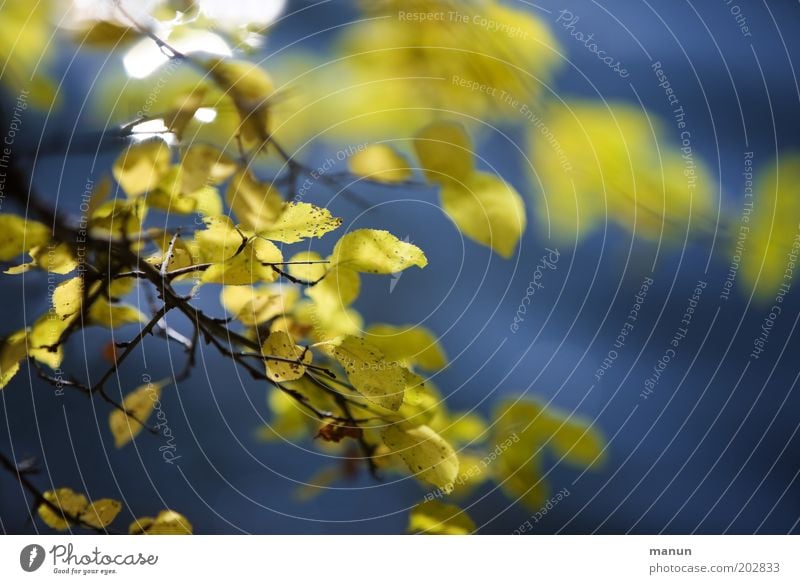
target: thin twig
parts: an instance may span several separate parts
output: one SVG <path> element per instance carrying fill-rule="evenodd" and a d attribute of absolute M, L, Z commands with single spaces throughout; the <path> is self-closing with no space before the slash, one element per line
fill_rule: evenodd
<path fill-rule="evenodd" d="M 35 486 L 26 475 L 31 471 L 25 472 L 21 471 L 15 463 L 3 453 L 0 453 L 0 465 L 7 470 L 10 474 L 14 475 L 16 479 L 33 497 L 35 506 L 43 505 L 47 507 L 56 514 L 62 517 L 68 522 L 74 524 L 101 534 L 112 534 L 116 533 L 115 531 L 93 525 L 88 523 L 80 518 L 65 511 L 55 504 L 45 498 L 44 493 Z"/>

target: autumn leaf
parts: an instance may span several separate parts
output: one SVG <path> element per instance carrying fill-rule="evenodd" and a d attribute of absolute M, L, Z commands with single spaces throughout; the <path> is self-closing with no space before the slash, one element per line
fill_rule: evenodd
<path fill-rule="evenodd" d="M 0 261 L 8 261 L 14 259 L 26 251 L 46 244 L 50 239 L 50 229 L 38 222 L 9 214 L 0 214 Z"/>
<path fill-rule="evenodd" d="M 156 403 L 160 399 L 162 386 L 158 383 L 151 382 L 142 385 L 126 395 L 121 405 L 126 411 L 115 409 L 109 414 L 109 427 L 114 438 L 115 448 L 121 448 L 133 440 L 143 429 L 141 422 L 146 422 L 153 411 Z"/>
<path fill-rule="evenodd" d="M 365 339 L 381 350 L 387 360 L 394 361 L 405 361 L 412 365 L 416 365 L 424 369 L 433 370 L 440 369 L 447 364 L 447 359 L 434 334 L 428 329 L 419 325 L 395 326 L 384 324 L 376 324 L 369 327 L 366 332 Z"/>
<path fill-rule="evenodd" d="M 294 202 L 285 205 L 276 220 L 266 229 L 258 231 L 259 235 L 264 238 L 285 243 L 295 243 L 308 238 L 318 238 L 338 228 L 343 220 L 332 216 L 329 210 L 308 203 Z"/>
<path fill-rule="evenodd" d="M 406 383 L 405 370 L 395 363 L 385 361 L 384 356 L 378 349 L 358 337 L 346 336 L 333 346 L 332 353 L 345 370 L 351 383 L 364 397 L 382 407 L 396 411 L 402 406 Z"/>
<path fill-rule="evenodd" d="M 433 500 L 428 500 L 414 507 L 410 514 L 408 531 L 412 533 L 434 535 L 469 535 L 476 531 L 476 526 L 469 516 L 457 506 Z"/>
<path fill-rule="evenodd" d="M 128 146 L 120 155 L 112 168 L 112 172 L 115 179 L 129 197 L 135 197 L 154 189 L 168 172 L 171 160 L 171 154 L 170 149 L 162 139 L 152 139 Z"/>
<path fill-rule="evenodd" d="M 511 257 L 526 226 L 525 206 L 523 200 L 513 187 L 501 179 L 493 175 L 481 172 L 475 172 L 463 178 L 463 183 L 450 183 L 443 186 L 441 192 L 442 207 L 463 234 L 481 244 L 491 248 L 504 258 Z"/>
<path fill-rule="evenodd" d="M 306 372 L 306 366 L 312 362 L 312 354 L 310 350 L 296 345 L 287 332 L 277 331 L 270 334 L 262 346 L 262 353 L 265 357 L 266 374 L 269 379 L 278 382 L 292 381 L 301 378 Z M 277 357 L 281 359 L 273 359 L 269 357 Z"/>
<path fill-rule="evenodd" d="M 360 229 L 347 234 L 340 239 L 335 246 L 331 258 L 334 264 L 341 265 L 357 271 L 378 274 L 394 274 L 412 266 L 425 267 L 428 263 L 424 253 L 415 245 L 402 241 L 387 231 L 368 229 Z"/>
<path fill-rule="evenodd" d="M 171 510 L 162 510 L 155 518 L 151 517 L 141 517 L 132 522 L 129 527 L 129 535 L 191 535 L 193 532 L 193 527 L 186 517 L 179 513 Z"/>
<path fill-rule="evenodd" d="M 386 428 L 382 433 L 383 441 L 392 453 L 399 455 L 406 464 L 409 470 L 420 479 L 434 485 L 446 493 L 452 492 L 458 474 L 459 466 L 458 458 L 452 447 L 442 437 L 427 426 L 420 426 L 416 428 L 405 430 L 393 425 Z"/>
<path fill-rule="evenodd" d="M 357 153 L 348 159 L 348 167 L 353 174 L 378 182 L 390 184 L 402 183 L 413 176 L 407 160 L 395 152 L 390 146 L 383 144 L 374 144 Z"/>
<path fill-rule="evenodd" d="M 455 122 L 444 121 L 431 123 L 416 134 L 414 141 L 414 147 L 422 169 L 429 181 L 440 184 L 463 181 L 473 172 L 474 158 L 473 149 L 470 139 L 463 127 Z"/>

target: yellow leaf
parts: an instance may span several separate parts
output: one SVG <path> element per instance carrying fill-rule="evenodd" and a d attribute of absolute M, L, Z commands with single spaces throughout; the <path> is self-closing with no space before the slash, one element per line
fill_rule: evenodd
<path fill-rule="evenodd" d="M 91 229 L 107 233 L 115 237 L 127 237 L 134 240 L 140 231 L 147 214 L 147 206 L 144 198 L 140 197 L 131 200 L 119 198 L 100 204 L 91 215 L 89 223 Z"/>
<path fill-rule="evenodd" d="M 181 514 L 171 510 L 162 510 L 155 518 L 149 517 L 138 518 L 129 525 L 129 535 L 191 535 L 193 532 L 193 525 Z"/>
<path fill-rule="evenodd" d="M 168 86 L 166 98 L 173 98 L 171 108 L 164 115 L 164 124 L 178 139 L 182 139 L 189 125 L 196 121 L 195 114 L 202 105 L 209 89 L 202 81 L 182 87 L 181 79 L 177 79 L 174 85 L 172 83 Z M 199 139 L 198 134 L 194 133 L 191 138 Z"/>
<path fill-rule="evenodd" d="M 443 410 L 443 399 L 433 387 L 431 382 L 408 370 L 403 370 L 405 378 L 404 400 L 400 408 L 393 413 L 381 416 L 386 420 L 397 424 L 403 428 L 412 428 L 433 423 L 441 414 L 440 410 Z"/>
<path fill-rule="evenodd" d="M 490 247 L 505 259 L 511 257 L 526 226 L 525 206 L 523 201 L 515 189 L 499 178 L 489 174 L 477 171 L 464 178 L 463 184 L 455 183 L 446 184 L 442 187 L 441 194 L 442 207 L 463 234 L 483 245 Z"/>
<path fill-rule="evenodd" d="M 266 229 L 258 231 L 259 235 L 268 239 L 288 243 L 295 243 L 307 238 L 320 237 L 340 226 L 342 222 L 341 218 L 332 217 L 329 210 L 308 203 L 292 202 L 286 204 L 274 223 Z"/>
<path fill-rule="evenodd" d="M 226 192 L 226 201 L 239 222 L 240 226 L 250 231 L 259 232 L 270 228 L 283 210 L 283 201 L 279 192 L 273 185 L 259 182 L 247 170 L 242 170 L 233 177 Z"/>
<path fill-rule="evenodd" d="M 52 297 L 52 301 L 55 313 L 62 318 L 66 318 L 78 312 L 81 308 L 83 297 L 83 278 L 79 276 L 65 281 L 59 284 L 54 291 Z"/>
<path fill-rule="evenodd" d="M 487 425 L 484 419 L 476 413 L 472 412 L 460 412 L 437 417 L 435 421 L 430 424 L 433 428 L 442 434 L 446 439 L 455 444 L 468 444 L 473 445 L 486 441 L 488 437 Z"/>
<path fill-rule="evenodd" d="M 110 329 L 141 322 L 147 322 L 147 317 L 135 307 L 127 304 L 119 303 L 110 303 L 104 298 L 100 296 L 92 305 L 88 312 L 89 322 L 94 325 L 105 327 Z"/>
<path fill-rule="evenodd" d="M 39 268 L 45 271 L 61 275 L 68 274 L 77 268 L 78 264 L 69 245 L 65 243 L 58 243 L 32 249 L 30 253 L 36 264 Z"/>
<path fill-rule="evenodd" d="M 605 459 L 605 440 L 597 429 L 592 427 L 592 423 L 554 408 L 545 408 L 534 400 L 506 400 L 498 404 L 495 416 L 497 430 L 505 428 L 508 435 L 514 434 L 530 445 L 545 446 L 553 449 L 558 456 L 569 462 L 585 467 L 602 464 Z"/>
<path fill-rule="evenodd" d="M 396 412 L 402 406 L 406 384 L 405 369 L 396 363 L 385 361 L 382 352 L 359 337 L 346 336 L 337 343 L 332 349 L 333 355 L 346 371 L 350 382 L 360 394 L 375 404 Z"/>
<path fill-rule="evenodd" d="M 228 60 L 214 58 L 208 60 L 206 64 L 210 76 L 221 89 L 230 96 L 233 101 L 240 118 L 240 134 L 244 144 L 261 143 L 269 137 L 268 112 L 269 100 L 273 93 L 274 87 L 272 80 L 268 73 L 255 64 L 244 61 Z"/>
<path fill-rule="evenodd" d="M 184 194 L 192 193 L 208 185 L 217 185 L 225 181 L 235 173 L 237 166 L 235 162 L 215 147 L 204 144 L 193 144 L 187 150 L 181 162 L 182 171 L 182 190 Z"/>
<path fill-rule="evenodd" d="M 88 505 L 88 500 L 83 494 L 79 494 L 68 488 L 60 488 L 53 491 L 48 491 L 43 494 L 44 498 L 59 509 L 65 514 L 71 517 L 78 518 Z M 47 525 L 53 529 L 61 531 L 68 529 L 71 524 L 62 514 L 52 509 L 47 505 L 42 502 L 38 507 L 37 511 L 39 516 Z"/>
<path fill-rule="evenodd" d="M 800 251 L 800 240 L 796 239 L 800 231 L 800 198 L 796 192 L 800 183 L 800 152 L 785 153 L 772 164 L 757 175 L 754 188 L 755 200 L 749 222 L 749 232 L 741 233 L 736 225 L 737 234 L 731 238 L 731 256 L 742 254 L 741 266 L 742 284 L 747 285 L 747 291 L 752 290 L 758 303 L 774 302 L 781 285 L 791 286 L 796 267 L 788 265 L 796 262 L 796 257 Z M 740 249 L 744 238 L 744 252 Z"/>
<path fill-rule="evenodd" d="M 295 287 L 265 288 L 256 288 L 249 286 L 225 286 L 221 293 L 221 302 L 226 311 L 246 326 L 255 326 L 286 314 L 291 311 L 300 295 Z"/>
<path fill-rule="evenodd" d="M 555 455 L 568 462 L 584 468 L 590 468 L 604 464 L 606 455 L 605 451 L 606 445 L 603 436 L 592 423 L 551 408 L 545 411 L 540 423 L 548 438 L 547 446 L 553 449 Z"/>
<path fill-rule="evenodd" d="M 431 370 L 442 369 L 447 363 L 447 359 L 434 334 L 424 327 L 414 325 L 396 326 L 385 324 L 374 324 L 367 329 L 365 339 L 381 350 L 387 360 L 407 362 L 412 365 L 416 365 L 424 369 Z"/>
<path fill-rule="evenodd" d="M 146 321 L 146 317 L 137 309 L 132 306 L 115 302 L 111 304 L 105 296 L 101 295 L 94 300 L 88 312 L 87 323 L 111 328 L 115 328 L 126 325 Z M 81 308 L 84 297 L 82 276 L 78 276 L 63 282 L 56 287 L 52 299 L 54 312 L 63 320 L 77 315 Z M 121 296 L 128 293 L 134 284 L 134 279 L 117 279 L 108 286 L 108 294 Z M 94 294 L 101 284 L 97 283 L 90 288 L 90 294 Z"/>
<path fill-rule="evenodd" d="M 27 250 L 44 245 L 50 240 L 50 229 L 38 222 L 9 214 L 0 214 L 0 261 L 8 261 L 17 257 Z"/>
<path fill-rule="evenodd" d="M 459 463 L 457 455 L 451 446 L 439 435 L 427 426 L 422 426 L 406 430 L 401 429 L 396 426 L 388 426 L 383 432 L 382 436 L 385 444 L 393 454 L 399 455 L 413 474 L 418 478 L 439 488 L 445 493 L 451 492 L 459 470 Z"/>
<path fill-rule="evenodd" d="M 178 237 L 172 247 L 172 251 L 167 268 L 168 272 L 188 267 L 197 264 L 196 259 L 193 255 L 192 250 L 185 239 Z M 173 239 L 175 234 L 166 230 L 154 230 L 151 234 L 153 243 L 158 247 L 161 253 L 149 257 L 147 261 L 160 267 Z M 193 274 L 188 274 L 178 278 L 191 278 Z"/>
<path fill-rule="evenodd" d="M 324 273 L 324 278 L 312 286 L 306 289 L 306 295 L 314 301 L 321 312 L 337 312 L 347 307 L 354 302 L 359 295 L 361 286 L 361 281 L 357 272 L 345 267 L 335 267 Z"/>
<path fill-rule="evenodd" d="M 271 282 L 276 280 L 278 275 L 268 264 L 279 264 L 282 260 L 282 255 L 279 249 L 270 242 L 259 239 L 255 239 L 248 243 L 241 253 L 207 269 L 203 274 L 202 281 L 206 283 L 215 283 L 227 285 L 250 285 L 260 282 Z"/>
<path fill-rule="evenodd" d="M 321 469 L 310 478 L 293 490 L 293 497 L 300 502 L 307 502 L 312 500 L 325 492 L 326 488 L 343 477 L 343 471 L 337 466 L 328 466 Z"/>
<path fill-rule="evenodd" d="M 468 535 L 476 531 L 476 526 L 469 516 L 457 506 L 433 500 L 428 500 L 414 507 L 411 512 L 408 529 L 410 533 L 434 535 Z"/>
<path fill-rule="evenodd" d="M 267 378 L 277 382 L 292 381 L 300 378 L 306 373 L 306 366 L 312 362 L 312 354 L 310 350 L 296 345 L 290 335 L 283 331 L 277 331 L 270 334 L 262 346 L 262 354 L 269 357 L 278 357 L 283 360 L 265 359 Z"/>
<path fill-rule="evenodd" d="M 185 196 L 195 201 L 195 212 L 203 216 L 215 216 L 223 213 L 223 206 L 221 197 L 217 189 L 213 187 L 207 186 Z"/>
<path fill-rule="evenodd" d="M 152 139 L 132 145 L 125 149 L 114 164 L 112 170 L 113 176 L 128 196 L 133 197 L 143 194 L 156 187 L 169 170 L 171 159 L 170 149 L 162 139 Z"/>
<path fill-rule="evenodd" d="M 325 275 L 327 268 L 327 262 L 323 261 L 320 255 L 315 252 L 308 251 L 304 251 L 296 254 L 290 258 L 287 268 L 290 275 L 300 280 L 308 282 L 315 282 L 321 279 Z"/>
<path fill-rule="evenodd" d="M 713 230 L 717 208 L 715 182 L 697 154 L 685 160 L 680 148 L 664 138 L 665 133 L 659 118 L 637 106 L 610 102 L 575 101 L 551 106 L 545 119 L 548 127 L 530 126 L 533 169 L 532 179 L 540 192 L 537 217 L 553 238 L 571 242 L 593 230 L 603 228 L 608 220 L 639 236 L 683 242 L 687 231 L 698 228 L 708 233 Z"/>
<path fill-rule="evenodd" d="M 337 304 L 329 310 L 320 308 L 318 304 L 311 302 L 300 302 L 296 308 L 294 316 L 297 324 L 310 331 L 310 335 L 316 342 L 331 341 L 343 335 L 358 335 L 363 329 L 363 319 L 359 313 L 352 308 L 342 308 Z"/>
<path fill-rule="evenodd" d="M 106 50 L 110 50 L 123 47 L 128 43 L 137 39 L 139 35 L 136 31 L 130 28 L 121 26 L 112 22 L 104 20 L 88 22 L 88 26 L 79 30 L 75 31 L 73 35 L 73 42 L 84 47 L 96 48 Z"/>
<path fill-rule="evenodd" d="M 51 54 L 56 52 L 52 40 L 54 25 L 52 20 L 54 7 L 51 2 L 38 2 L 32 5 L 16 2 L 3 2 L 0 6 L 0 60 L 3 64 L 2 85 L 8 88 L 9 94 L 17 96 L 24 92 L 25 98 L 31 105 L 44 109 L 53 106 L 57 96 L 54 84 L 42 75 Z"/>
<path fill-rule="evenodd" d="M 113 278 L 107 285 L 106 291 L 107 297 L 115 301 L 123 298 L 132 292 L 138 281 L 138 279 L 134 277 L 126 277 L 124 278 Z M 90 289 L 92 291 L 97 291 L 100 287 L 100 283 L 95 283 Z"/>
<path fill-rule="evenodd" d="M 196 233 L 195 237 L 202 261 L 215 264 L 203 272 L 202 281 L 208 283 L 218 283 L 228 285 L 246 285 L 261 282 L 270 282 L 277 279 L 278 275 L 268 264 L 280 264 L 283 260 L 281 252 L 272 242 L 259 238 L 250 239 L 249 236 L 237 230 L 228 218 L 224 216 L 203 218 L 207 228 Z"/>
<path fill-rule="evenodd" d="M 549 488 L 545 478 L 541 455 L 532 450 L 520 447 L 519 449 L 514 449 L 514 456 L 507 452 L 498 458 L 495 467 L 496 480 L 502 489 L 513 501 L 521 503 L 530 510 L 537 511 L 546 503 Z"/>
<path fill-rule="evenodd" d="M 113 185 L 110 177 L 104 176 L 93 188 L 87 203 L 87 208 L 86 212 L 87 216 L 92 217 L 99 206 L 107 200 L 111 193 Z"/>
<path fill-rule="evenodd" d="M 271 242 L 257 238 L 249 242 L 240 253 L 207 269 L 203 274 L 202 281 L 206 283 L 215 283 L 227 285 L 250 285 L 260 282 L 271 282 L 277 279 L 278 275 L 269 265 L 282 263 L 282 255 L 279 249 Z"/>
<path fill-rule="evenodd" d="M 14 275 L 24 273 L 34 268 L 50 273 L 62 275 L 68 274 L 76 269 L 78 265 L 72 254 L 70 246 L 65 243 L 52 243 L 35 247 L 29 250 L 29 255 L 33 258 L 31 262 L 8 268 L 4 273 Z"/>
<path fill-rule="evenodd" d="M 474 162 L 474 156 L 470 139 L 461 125 L 454 122 L 434 122 L 421 130 L 415 137 L 414 146 L 421 166 L 429 181 L 442 184 L 453 182 L 457 183 L 466 180 L 473 170 Z"/>
<path fill-rule="evenodd" d="M 497 406 L 493 419 L 493 432 L 494 452 L 498 453 L 493 462 L 491 469 L 500 487 L 514 500 L 520 502 L 532 510 L 537 510 L 545 503 L 548 493 L 548 486 L 545 480 L 542 465 L 542 445 L 549 436 L 549 418 L 538 403 L 524 400 L 506 400 Z"/>
<path fill-rule="evenodd" d="M 525 6 L 513 8 L 497 1 L 459 2 L 452 0 L 386 0 L 358 3 L 367 16 L 343 29 L 340 43 L 345 63 L 330 73 L 328 85 L 317 82 L 313 88 L 324 97 L 317 106 L 327 106 L 323 112 L 304 112 L 304 118 L 323 114 L 326 130 L 364 138 L 368 136 L 406 136 L 409 129 L 441 116 L 443 111 L 464 114 L 464 119 L 522 125 L 524 114 L 531 115 L 523 106 L 535 107 L 543 87 L 547 87 L 551 70 L 564 60 L 547 22 Z M 402 18 L 403 14 L 425 15 L 426 19 Z M 332 87 L 348 87 L 340 97 Z M 460 21 L 450 18 L 456 9 Z"/>
<path fill-rule="evenodd" d="M 9 335 L 0 342 L 0 389 L 4 388 L 16 374 L 19 370 L 21 361 L 27 356 L 27 343 L 26 341 L 27 331 L 23 329 Z"/>
<path fill-rule="evenodd" d="M 459 462 L 459 475 L 456 481 L 458 495 L 463 497 L 476 487 L 491 479 L 495 469 L 491 467 L 487 461 L 486 455 L 480 455 L 462 450 L 458 452 Z"/>
<path fill-rule="evenodd" d="M 267 99 L 274 89 L 273 83 L 268 73 L 255 64 L 245 61 L 214 58 L 208 60 L 206 64 L 212 77 L 224 90 L 235 94 L 235 98 L 256 103 Z"/>
<path fill-rule="evenodd" d="M 605 441 L 601 434 L 589 423 L 578 420 L 562 418 L 557 418 L 553 424 L 559 424 L 554 431 L 550 444 L 557 454 L 567 461 L 576 465 L 589 468 L 593 466 L 602 464 L 605 460 Z"/>
<path fill-rule="evenodd" d="M 166 173 L 158 185 L 147 194 L 146 201 L 149 207 L 165 210 L 168 214 L 183 214 L 198 213 L 205 216 L 221 215 L 223 211 L 223 206 L 221 198 L 216 188 L 208 185 L 203 185 L 191 192 L 184 192 L 183 185 L 184 167 L 175 165 Z"/>
<path fill-rule="evenodd" d="M 122 509 L 122 504 L 118 501 L 113 499 L 106 498 L 91 502 L 79 516 L 82 521 L 97 528 L 104 528 L 111 524 Z"/>
<path fill-rule="evenodd" d="M 62 335 L 78 315 L 77 314 L 64 318 L 48 312 L 42 315 L 32 326 L 28 338 L 28 354 L 37 361 L 53 369 L 58 369 L 63 359 L 63 345 L 54 346 L 59 342 Z"/>
<path fill-rule="evenodd" d="M 109 414 L 109 426 L 117 448 L 121 448 L 134 439 L 141 431 L 143 427 L 139 421 L 146 423 L 161 395 L 161 385 L 151 382 L 142 385 L 131 392 L 124 398 L 122 405 L 128 413 L 115 409 Z"/>
<path fill-rule="evenodd" d="M 334 264 L 341 265 L 357 271 L 378 274 L 393 274 L 414 265 L 423 268 L 427 265 L 427 259 L 422 251 L 417 246 L 400 240 L 387 231 L 368 229 L 359 229 L 346 234 L 336 244 L 331 258 Z"/>
<path fill-rule="evenodd" d="M 383 144 L 374 144 L 359 152 L 348 159 L 348 167 L 353 174 L 364 177 L 373 181 L 392 184 L 406 181 L 414 175 L 407 160 L 395 152 L 390 146 Z"/>
<path fill-rule="evenodd" d="M 508 494 L 532 509 L 538 509 L 546 501 L 548 490 L 542 468 L 542 451 L 551 447 L 555 454 L 570 462 L 589 468 L 604 462 L 604 440 L 598 431 L 591 428 L 589 424 L 574 420 L 564 413 L 545 408 L 534 400 L 506 400 L 498 404 L 493 418 L 494 422 L 493 429 L 496 456 L 494 464 L 495 474 L 500 485 Z"/>
<path fill-rule="evenodd" d="M 268 394 L 268 403 L 272 416 L 270 421 L 258 429 L 258 436 L 261 440 L 270 442 L 275 441 L 298 440 L 308 435 L 312 430 L 318 428 L 319 420 L 301 407 L 295 399 L 279 388 L 272 388 Z M 312 404 L 321 409 L 327 409 L 331 407 L 330 398 L 326 394 L 322 400 L 321 391 L 304 377 L 296 381 L 288 382 L 282 385 L 303 394 Z"/>

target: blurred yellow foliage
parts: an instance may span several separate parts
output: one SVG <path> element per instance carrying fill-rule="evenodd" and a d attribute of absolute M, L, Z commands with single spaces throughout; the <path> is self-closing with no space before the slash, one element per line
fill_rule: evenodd
<path fill-rule="evenodd" d="M 754 188 L 755 198 L 750 224 L 750 229 L 741 263 L 742 282 L 753 291 L 757 300 L 766 301 L 774 298 L 782 284 L 790 284 L 793 279 L 800 246 L 800 197 L 797 189 L 800 184 L 800 153 L 787 153 L 759 174 Z"/>
<path fill-rule="evenodd" d="M 57 96 L 55 84 L 42 73 L 53 38 L 54 28 L 50 21 L 51 2 L 44 0 L 29 2 L 21 0 L 7 0 L 0 4 L 0 71 L 2 71 L 2 83 L 18 94 L 23 94 L 35 106 L 45 108 L 54 103 Z"/>
<path fill-rule="evenodd" d="M 543 117 L 544 124 L 530 129 L 534 183 L 540 193 L 537 199 L 539 221 L 544 229 L 550 229 L 552 237 L 569 243 L 608 222 L 617 224 L 638 236 L 653 239 L 682 239 L 690 228 L 694 233 L 713 230 L 717 207 L 716 187 L 710 173 L 691 150 L 669 142 L 659 121 L 644 110 L 622 103 L 600 103 L 574 101 L 551 106 Z"/>

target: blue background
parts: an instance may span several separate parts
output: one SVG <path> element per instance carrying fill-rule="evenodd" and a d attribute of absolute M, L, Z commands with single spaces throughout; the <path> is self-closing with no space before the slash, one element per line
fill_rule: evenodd
<path fill-rule="evenodd" d="M 434 191 L 397 192 L 377 189 L 369 195 L 382 203 L 366 212 L 340 198 L 330 204 L 333 213 L 355 219 L 353 225 L 386 228 L 424 248 L 431 263 L 426 270 L 407 270 L 390 294 L 388 278 L 367 278 L 358 306 L 368 322 L 422 323 L 439 333 L 453 364 L 434 378 L 454 410 L 476 409 L 489 416 L 497 398 L 528 393 L 590 420 L 609 438 L 609 460 L 603 469 L 587 472 L 548 460 L 548 480 L 553 491 L 566 487 L 571 491 L 533 530 L 538 533 L 754 533 L 796 533 L 800 516 L 800 461 L 797 324 L 800 295 L 793 289 L 761 359 L 748 363 L 748 355 L 766 312 L 736 286 L 728 302 L 718 299 L 731 260 L 729 243 L 707 241 L 661 249 L 610 226 L 572 246 L 561 245 L 558 269 L 549 271 L 518 334 L 508 329 L 540 256 L 552 245 L 532 217 L 517 256 L 508 262 L 463 238 L 435 205 Z M 393 533 L 405 529 L 408 508 L 420 500 L 424 490 L 412 480 L 390 477 L 381 485 L 364 476 L 307 502 L 298 502 L 291 492 L 326 460 L 308 444 L 264 444 L 253 435 L 266 416 L 265 390 L 212 351 L 205 350 L 193 378 L 164 392 L 163 405 L 181 457 L 178 466 L 165 465 L 158 450 L 161 438 L 143 434 L 133 445 L 115 452 L 107 427 L 106 404 L 73 394 L 55 398 L 52 388 L 23 373 L 0 394 L 0 450 L 41 459 L 40 487 L 71 486 L 95 497 L 119 497 L 140 516 L 169 506 L 187 515 L 200 533 Z M 557 96 L 640 101 L 673 131 L 669 108 L 649 64 L 660 60 L 689 116 L 694 149 L 719 178 L 726 211 L 736 218 L 742 201 L 744 151 L 754 151 L 755 171 L 766 168 L 778 152 L 800 147 L 799 93 L 794 63 L 800 41 L 800 10 L 796 2 L 740 2 L 753 37 L 743 38 L 726 2 L 636 1 L 558 3 L 544 0 L 531 9 L 552 26 L 570 61 L 559 72 L 553 89 Z M 77 153 L 67 159 L 53 153 L 36 159 L 36 183 L 49 197 L 58 193 L 64 205 L 82 193 L 92 157 Z M 488 484 L 464 502 L 483 533 L 510 533 L 531 514 Z M 43 279 L 2 276 L 2 329 L 14 330 L 45 308 Z M 686 338 L 650 398 L 640 399 L 643 382 L 667 347 L 698 279 L 708 283 Z M 334 1 L 287 20 L 269 41 L 272 48 L 353 16 L 348 5 Z M 0 476 L 0 528 L 8 533 L 35 532 L 42 524 L 30 522 L 20 487 L 6 474 Z M 522 166 L 502 136 L 487 135 L 479 148 L 485 162 L 530 197 L 531 189 Z M 138 354 L 120 379 L 124 392 L 140 384 L 143 371 L 156 379 L 169 373 L 171 359 L 183 363 L 176 347 L 148 341 L 146 366 Z M 593 375 L 613 344 L 644 277 L 655 279 L 628 343 L 601 383 Z M 581 16 L 577 29 L 595 33 L 598 43 L 632 73 L 623 81 L 553 21 L 562 8 Z M 95 63 L 87 59 L 69 71 L 64 117 L 48 120 L 44 144 L 73 125 L 81 88 Z M 80 340 L 68 349 L 65 369 L 83 374 L 105 367 L 97 349 L 101 331 L 89 331 L 84 352 Z M 28 114 L 16 151 L 36 148 L 44 122 Z M 514 141 L 524 143 L 525 127 L 506 128 Z M 210 289 L 201 293 L 201 305 L 214 303 Z M 97 168 L 114 160 L 114 143 Z M 62 71 L 68 67 L 70 55 L 58 59 Z M 330 36 L 314 42 L 323 51 Z M 319 191 L 317 200 L 328 203 L 328 194 Z"/>

